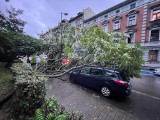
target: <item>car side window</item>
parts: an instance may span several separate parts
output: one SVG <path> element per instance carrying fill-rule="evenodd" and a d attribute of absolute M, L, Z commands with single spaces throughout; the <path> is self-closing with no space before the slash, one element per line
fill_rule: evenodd
<path fill-rule="evenodd" d="M 90 74 L 90 69 L 89 68 L 87 69 L 82 69 L 80 70 L 80 74 Z"/>
<path fill-rule="evenodd" d="M 108 71 L 105 71 L 103 75 L 106 77 L 109 77 L 114 78 L 118 77 L 116 74 Z"/>
<path fill-rule="evenodd" d="M 102 70 L 100 69 L 96 69 L 92 68 L 91 70 L 91 74 L 94 75 L 102 75 Z"/>

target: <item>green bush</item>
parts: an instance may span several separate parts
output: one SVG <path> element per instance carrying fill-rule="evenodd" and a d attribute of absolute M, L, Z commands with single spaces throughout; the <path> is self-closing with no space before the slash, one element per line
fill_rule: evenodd
<path fill-rule="evenodd" d="M 43 107 L 39 108 L 36 110 L 34 120 L 82 120 L 82 117 L 84 117 L 80 114 L 69 111 L 70 110 L 65 110 L 65 108 L 58 104 L 57 100 L 53 99 L 55 98 L 51 98 L 47 100 L 46 100 L 42 106 Z"/>
<path fill-rule="evenodd" d="M 34 71 L 33 70 L 30 64 L 22 63 L 17 63 L 13 64 L 11 69 L 12 69 L 15 74 L 15 79 L 14 90 L 15 92 L 13 97 L 12 106 L 12 114 L 13 120 L 24 120 L 29 117 L 32 117 L 34 114 L 36 109 L 40 107 L 43 103 L 45 99 L 46 89 L 46 84 L 47 78 L 42 76 L 40 77 L 37 76 L 37 73 L 39 76 L 39 73 L 38 73 Z"/>

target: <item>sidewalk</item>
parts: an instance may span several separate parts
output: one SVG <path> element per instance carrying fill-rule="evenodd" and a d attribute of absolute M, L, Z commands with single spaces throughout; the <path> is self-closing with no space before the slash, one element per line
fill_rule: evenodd
<path fill-rule="evenodd" d="M 84 120 L 138 120 L 138 119 L 128 113 L 130 112 L 123 111 L 113 106 L 107 102 L 107 99 L 109 98 L 106 98 L 95 92 L 75 84 L 73 84 L 67 81 L 63 81 L 58 79 L 50 79 L 48 82 L 49 88 L 47 92 L 47 97 L 49 98 L 54 96 L 60 103 L 62 105 L 69 109 L 82 113 L 84 117 Z M 52 85 L 52 89 L 51 87 Z"/>
<path fill-rule="evenodd" d="M 160 68 L 160 63 L 156 63 L 150 62 L 152 63 L 146 62 L 143 66 L 143 68 L 147 69 L 151 69 Z"/>

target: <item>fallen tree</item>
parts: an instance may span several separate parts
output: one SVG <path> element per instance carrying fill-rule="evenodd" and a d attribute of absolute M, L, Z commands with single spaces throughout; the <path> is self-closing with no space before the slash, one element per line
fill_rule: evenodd
<path fill-rule="evenodd" d="M 49 70 L 53 72 L 53 73 L 47 76 L 52 77 L 58 77 L 63 75 L 74 69 L 87 65 L 92 65 L 104 67 L 112 69 L 117 69 L 125 71 L 127 71 L 127 75 L 130 77 L 140 77 L 139 73 L 142 67 L 143 62 L 144 64 L 143 57 L 143 48 L 139 45 L 141 44 L 134 44 L 133 46 L 129 46 L 126 42 L 127 37 L 128 37 L 125 33 L 115 32 L 111 32 L 105 33 L 101 28 L 97 27 L 85 28 L 81 29 L 72 27 L 68 25 L 64 25 L 63 27 L 60 27 L 59 31 L 54 31 L 52 37 L 49 41 L 49 48 L 46 52 L 48 55 L 48 63 L 44 70 L 45 71 Z M 60 38 L 59 35 L 60 31 L 63 31 Z M 61 53 L 59 52 L 64 51 Z"/>

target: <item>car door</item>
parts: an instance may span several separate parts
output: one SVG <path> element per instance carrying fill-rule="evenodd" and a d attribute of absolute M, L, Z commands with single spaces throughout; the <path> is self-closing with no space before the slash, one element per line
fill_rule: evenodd
<path fill-rule="evenodd" d="M 82 85 L 87 86 L 90 75 L 90 68 L 82 68 L 79 72 L 79 74 L 77 74 L 77 78 L 76 82 Z"/>
<path fill-rule="evenodd" d="M 101 69 L 96 68 L 92 68 L 90 72 L 91 75 L 90 75 L 88 79 L 88 83 L 89 87 L 93 88 L 94 89 L 98 89 L 101 85 L 103 81 L 102 74 L 103 70 Z"/>

